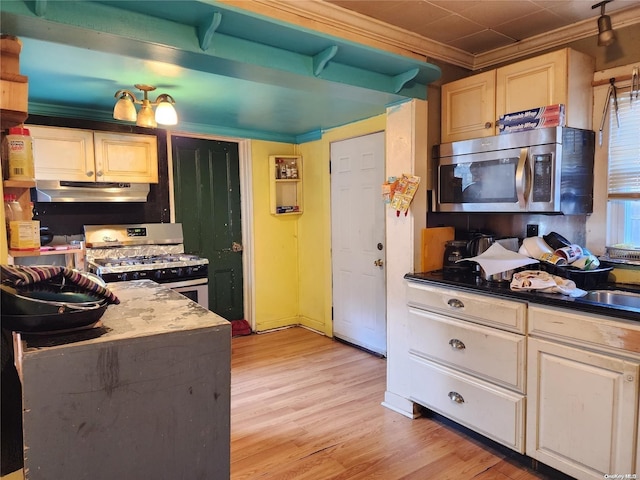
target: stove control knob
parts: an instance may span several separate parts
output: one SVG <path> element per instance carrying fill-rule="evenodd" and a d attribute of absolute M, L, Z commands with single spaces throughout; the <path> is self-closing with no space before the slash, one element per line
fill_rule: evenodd
<path fill-rule="evenodd" d="M 132 275 L 132 280 L 138 280 L 140 278 L 140 274 L 137 272 L 133 272 Z"/>
<path fill-rule="evenodd" d="M 181 268 L 177 268 L 177 276 L 179 277 L 183 277 L 184 275 L 184 269 L 180 267 Z"/>
<path fill-rule="evenodd" d="M 121 273 L 120 277 L 120 281 L 125 281 L 129 280 L 128 275 L 128 273 L 124 272 L 125 273 Z"/>
<path fill-rule="evenodd" d="M 162 270 L 156 270 L 154 273 L 154 277 L 157 279 L 161 279 L 162 277 Z"/>
<path fill-rule="evenodd" d="M 191 275 L 193 272 L 193 267 L 189 266 L 187 267 L 186 268 L 186 273 L 187 275 Z"/>

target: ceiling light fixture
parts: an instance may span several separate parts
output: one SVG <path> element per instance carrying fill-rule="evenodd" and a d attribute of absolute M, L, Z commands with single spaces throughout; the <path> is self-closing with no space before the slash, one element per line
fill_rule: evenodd
<path fill-rule="evenodd" d="M 614 43 L 616 39 L 615 34 L 612 28 L 611 18 L 607 15 L 605 15 L 605 5 L 614 0 L 605 0 L 592 6 L 592 10 L 596 8 L 601 7 L 601 14 L 597 21 L 598 27 L 598 46 L 608 46 Z"/>
<path fill-rule="evenodd" d="M 143 84 L 135 84 L 135 87 L 143 92 L 143 99 L 138 101 L 135 94 L 128 90 L 118 90 L 115 95 L 118 100 L 114 107 L 113 115 L 114 119 L 128 121 L 135 121 L 138 126 L 154 128 L 159 124 L 166 125 L 176 125 L 178 120 L 176 111 L 174 107 L 175 101 L 169 94 L 160 94 L 152 103 L 148 98 L 148 92 L 155 91 L 156 87 Z M 135 104 L 142 105 L 139 113 L 136 113 Z M 154 105 L 156 107 L 155 114 L 153 109 Z"/>

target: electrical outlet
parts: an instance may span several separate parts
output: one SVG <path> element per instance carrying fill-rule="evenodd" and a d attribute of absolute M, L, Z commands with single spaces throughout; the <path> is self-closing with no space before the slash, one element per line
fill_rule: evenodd
<path fill-rule="evenodd" d="M 526 237 L 534 237 L 538 236 L 538 225 L 536 224 L 527 224 L 526 229 Z"/>

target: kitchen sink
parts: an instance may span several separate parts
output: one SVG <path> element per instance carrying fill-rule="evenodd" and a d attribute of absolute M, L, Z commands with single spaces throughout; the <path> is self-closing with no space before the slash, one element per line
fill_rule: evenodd
<path fill-rule="evenodd" d="M 626 291 L 614 290 L 593 290 L 595 291 L 590 291 L 584 296 L 580 298 L 581 300 L 600 304 L 612 305 L 624 307 L 628 307 L 640 310 L 640 293 L 635 293 Z"/>

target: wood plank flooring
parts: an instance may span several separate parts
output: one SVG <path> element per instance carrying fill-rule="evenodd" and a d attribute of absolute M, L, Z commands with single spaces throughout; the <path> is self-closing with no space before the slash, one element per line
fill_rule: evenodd
<path fill-rule="evenodd" d="M 234 338 L 232 342 L 231 427 L 231 480 L 238 480 L 350 480 L 369 479 L 392 480 L 406 479 L 523 480 L 551 478 L 526 468 L 498 451 L 435 419 L 423 417 L 413 420 L 381 406 L 386 384 L 386 360 L 302 328 L 291 328 L 268 333 Z"/>

